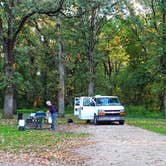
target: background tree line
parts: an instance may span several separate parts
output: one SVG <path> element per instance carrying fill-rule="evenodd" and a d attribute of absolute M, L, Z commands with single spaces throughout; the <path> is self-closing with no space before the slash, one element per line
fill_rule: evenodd
<path fill-rule="evenodd" d="M 76 96 L 101 94 L 99 95 L 118 95 L 125 105 L 142 105 L 147 109 L 151 111 L 163 111 L 166 116 L 166 2 L 163 0 L 137 0 L 139 1 L 119 0 L 114 1 L 106 0 L 102 1 L 96 0 L 91 1 L 89 0 L 55 0 L 27 0 L 23 1 L 17 0 L 0 0 L 0 54 L 0 92 L 1 96 L 0 101 L 0 105 L 3 110 L 4 117 L 11 117 L 17 108 L 43 107 L 47 99 L 51 100 L 58 105 L 60 116 L 64 116 L 64 106 L 73 106 L 73 100 Z"/>

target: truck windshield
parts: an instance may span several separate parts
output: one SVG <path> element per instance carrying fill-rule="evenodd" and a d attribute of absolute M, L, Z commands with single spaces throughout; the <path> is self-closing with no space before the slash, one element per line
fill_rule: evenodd
<path fill-rule="evenodd" d="M 106 98 L 96 98 L 96 106 L 120 106 L 121 104 L 118 99 L 119 98 L 114 97 L 110 98 L 108 97 L 104 97 Z"/>

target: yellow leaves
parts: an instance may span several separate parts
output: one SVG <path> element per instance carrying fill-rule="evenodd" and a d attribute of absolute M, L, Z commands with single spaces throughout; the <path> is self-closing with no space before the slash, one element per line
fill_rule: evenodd
<path fill-rule="evenodd" d="M 77 60 L 81 62 L 82 60 L 81 55 L 79 54 L 76 55 Z"/>
<path fill-rule="evenodd" d="M 71 62 L 72 61 L 72 57 L 70 56 L 66 56 L 65 58 L 65 62 Z"/>
<path fill-rule="evenodd" d="M 116 36 L 114 39 L 114 40 L 117 44 L 121 42 L 120 36 Z"/>
<path fill-rule="evenodd" d="M 65 57 L 65 62 L 74 62 L 75 60 L 75 59 L 80 62 L 82 61 L 82 57 L 81 54 L 77 54 L 76 53 L 75 58 L 73 58 L 74 56 L 73 55 L 69 55 Z"/>
<path fill-rule="evenodd" d="M 17 66 L 16 62 L 15 64 L 14 62 L 12 65 L 13 70 L 15 71 Z"/>
<path fill-rule="evenodd" d="M 76 55 L 77 59 L 81 59 L 81 58 L 80 54 L 78 54 Z"/>

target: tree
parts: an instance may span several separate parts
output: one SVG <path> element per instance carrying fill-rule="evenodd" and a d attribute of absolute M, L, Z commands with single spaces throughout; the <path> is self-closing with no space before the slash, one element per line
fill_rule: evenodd
<path fill-rule="evenodd" d="M 165 118 L 166 116 L 166 76 L 166 2 L 163 0 L 155 1 L 153 0 L 149 1 L 149 0 L 145 2 L 140 0 L 141 1 L 138 1 L 142 6 L 147 8 L 148 9 L 147 14 L 145 20 L 148 25 L 149 30 L 151 30 L 151 36 L 153 36 L 153 39 L 155 43 L 155 49 L 157 49 L 153 52 L 155 53 L 158 60 L 160 60 L 160 63 L 156 68 L 160 69 L 160 74 L 162 74 L 163 84 L 163 92 L 162 96 L 163 100 L 163 107 Z"/>
<path fill-rule="evenodd" d="M 64 85 L 64 71 L 63 56 L 63 45 L 61 35 L 61 19 L 59 15 L 58 14 L 56 23 L 57 27 L 57 35 L 58 41 L 57 39 L 58 49 L 58 62 L 59 76 L 59 80 L 58 95 L 58 104 L 59 116 L 62 117 L 64 116 L 64 91 L 65 93 L 64 88 L 65 88 Z"/>
<path fill-rule="evenodd" d="M 163 0 L 161 1 L 161 5 L 162 21 L 162 49 L 161 64 L 162 72 L 164 75 L 164 90 L 163 95 L 164 101 L 163 99 L 164 109 L 164 114 L 166 119 L 166 2 Z"/>
<path fill-rule="evenodd" d="M 96 63 L 95 60 L 96 60 L 97 48 L 96 49 L 97 44 L 99 41 L 99 35 L 101 31 L 102 26 L 106 23 L 108 15 L 112 15 L 113 8 L 117 3 L 116 1 L 110 4 L 110 2 L 106 0 L 107 1 L 91 1 L 93 2 L 86 0 L 88 1 L 79 1 L 79 10 L 78 8 L 79 13 L 83 13 L 80 17 L 80 26 L 81 38 L 83 39 L 83 43 L 85 50 L 85 54 L 87 57 L 89 65 L 89 78 L 88 95 L 90 96 L 94 95 L 94 87 L 95 87 L 94 83 L 94 79 Z M 86 12 L 84 13 L 84 9 Z"/>
<path fill-rule="evenodd" d="M 6 80 L 4 104 L 4 118 L 8 118 L 12 117 L 15 107 L 14 109 L 14 103 L 15 99 L 14 94 L 15 85 L 14 84 L 15 62 L 15 44 L 17 41 L 17 37 L 20 32 L 28 19 L 36 14 L 44 14 L 51 15 L 60 12 L 62 8 L 64 1 L 65 0 L 53 1 L 36 1 L 38 0 L 28 1 L 11 0 L 7 1 L 0 1 L 0 9 L 1 13 L 0 18 L 0 43 L 1 41 L 5 62 L 4 64 L 5 68 L 5 74 Z"/>

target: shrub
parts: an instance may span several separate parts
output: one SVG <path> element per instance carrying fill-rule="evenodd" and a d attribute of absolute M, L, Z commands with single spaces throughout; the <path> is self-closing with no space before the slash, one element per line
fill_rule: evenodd
<path fill-rule="evenodd" d="M 141 118 L 163 118 L 163 116 L 161 112 L 153 110 L 154 111 L 150 111 L 148 110 L 143 106 L 129 106 L 125 107 L 126 112 L 126 116 L 128 117 Z"/>

